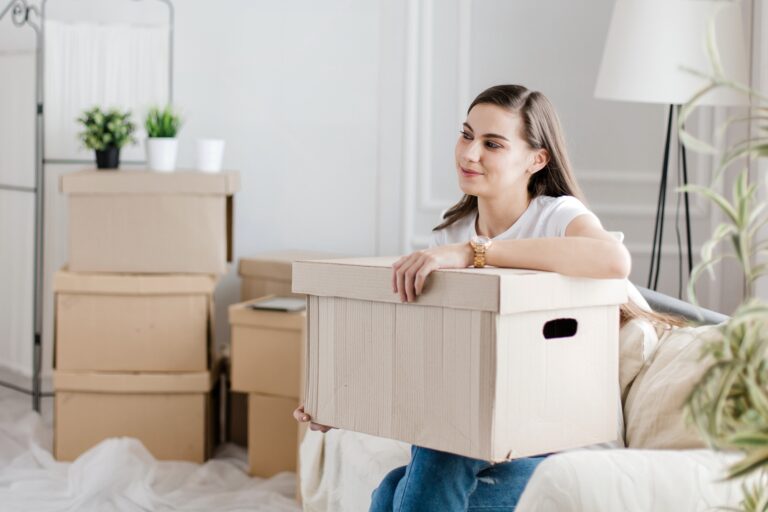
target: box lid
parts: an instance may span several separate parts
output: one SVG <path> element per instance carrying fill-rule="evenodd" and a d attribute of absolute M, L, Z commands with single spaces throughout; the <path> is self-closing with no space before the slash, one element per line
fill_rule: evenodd
<path fill-rule="evenodd" d="M 215 373 L 210 371 L 189 373 L 124 373 L 102 372 L 80 372 L 53 370 L 53 385 L 55 391 L 74 391 L 112 393 L 176 393 L 207 392 L 212 389 Z"/>
<path fill-rule="evenodd" d="M 433 272 L 428 278 L 424 292 L 416 301 L 416 305 L 487 311 L 504 314 L 557 309 L 619 304 L 627 302 L 627 281 L 623 279 L 596 279 L 564 276 L 556 273 L 519 269 L 493 268 L 487 267 L 482 269 L 444 269 Z M 293 264 L 293 292 L 321 296 L 331 296 L 392 303 L 401 303 L 398 294 L 392 292 L 392 265 L 398 257 L 377 257 L 328 260 L 300 261 Z"/>
<path fill-rule="evenodd" d="M 117 274 L 95 273 L 79 273 L 69 272 L 65 268 L 55 273 L 53 284 L 54 292 L 62 292 L 90 294 L 129 295 L 170 295 L 193 294 L 213 294 L 217 281 L 216 276 L 204 274 Z"/>
<path fill-rule="evenodd" d="M 229 321 L 231 325 L 241 325 L 277 329 L 298 330 L 303 328 L 306 320 L 306 311 L 294 312 L 288 312 L 256 310 L 249 307 L 250 304 L 264 299 L 262 297 L 257 299 L 251 300 L 235 304 L 229 306 Z"/>
<path fill-rule="evenodd" d="M 247 258 L 241 258 L 239 264 L 239 275 L 243 277 L 254 277 L 265 278 L 290 282 L 292 274 L 292 262 L 300 260 L 318 260 L 328 258 L 338 258 L 339 254 L 326 253 L 317 251 L 297 250 L 285 250 L 260 253 Z"/>
<path fill-rule="evenodd" d="M 65 174 L 60 177 L 60 191 L 67 194 L 134 194 L 149 195 L 153 194 L 164 195 L 231 195 L 240 189 L 240 174 L 235 171 L 215 173 L 207 173 L 196 171 L 177 171 L 169 173 L 146 171 L 120 170 L 115 172 L 89 170 Z"/>

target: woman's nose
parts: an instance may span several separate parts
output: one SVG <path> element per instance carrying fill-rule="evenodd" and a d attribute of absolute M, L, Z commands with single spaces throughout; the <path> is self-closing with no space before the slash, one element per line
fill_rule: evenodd
<path fill-rule="evenodd" d="M 460 155 L 462 159 L 468 162 L 477 162 L 479 159 L 481 150 L 481 146 L 477 140 L 468 141 L 461 150 Z"/>

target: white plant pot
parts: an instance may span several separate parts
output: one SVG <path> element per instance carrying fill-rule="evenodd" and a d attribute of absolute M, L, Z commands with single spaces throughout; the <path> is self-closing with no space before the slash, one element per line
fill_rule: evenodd
<path fill-rule="evenodd" d="M 204 172 L 212 173 L 221 171 L 225 141 L 220 139 L 197 139 L 197 169 Z"/>
<path fill-rule="evenodd" d="M 178 150 L 178 140 L 175 138 L 148 138 L 146 147 L 147 149 L 147 162 L 150 170 L 162 172 L 171 172 L 175 170 Z"/>

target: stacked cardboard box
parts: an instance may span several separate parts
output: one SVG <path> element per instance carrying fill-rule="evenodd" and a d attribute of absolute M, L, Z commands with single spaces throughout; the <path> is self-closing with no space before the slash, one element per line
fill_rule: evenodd
<path fill-rule="evenodd" d="M 238 269 L 241 280 L 241 301 L 247 301 L 271 295 L 282 296 L 290 296 L 304 298 L 304 295 L 291 293 L 291 285 L 292 265 L 295 260 L 320 259 L 339 256 L 324 252 L 301 250 L 285 250 L 260 253 L 247 258 L 240 259 Z M 248 414 L 247 410 L 248 398 L 247 393 L 243 393 L 230 389 L 227 402 L 227 440 L 243 446 L 247 446 L 248 428 L 247 422 Z"/>
<path fill-rule="evenodd" d="M 298 447 L 301 432 L 291 413 L 300 404 L 302 384 L 302 348 L 304 344 L 305 312 L 285 312 L 256 310 L 250 307 L 263 299 L 257 299 L 233 305 L 229 307 L 229 319 L 231 326 L 231 352 L 230 373 L 232 390 L 248 395 L 248 447 L 250 471 L 253 476 L 268 477 L 282 471 L 295 471 L 297 467 Z"/>
<path fill-rule="evenodd" d="M 500 461 L 615 440 L 617 422 L 619 305 L 628 299 L 624 280 L 603 280 L 565 277 L 554 273 L 498 268 L 442 270 L 432 273 L 426 289 L 415 303 L 402 303 L 391 289 L 391 258 L 296 262 L 293 267 L 293 291 L 307 294 L 307 365 L 305 410 L 320 423 L 486 460 Z"/>
<path fill-rule="evenodd" d="M 107 437 L 136 436 L 158 459 L 204 461 L 211 452 L 215 432 L 213 387 L 217 381 L 218 355 L 213 340 L 213 294 L 218 276 L 226 271 L 232 250 L 232 196 L 240 185 L 237 173 L 207 174 L 186 171 L 168 174 L 132 171 L 85 171 L 62 176 L 61 190 L 68 195 L 70 224 L 70 265 L 55 275 L 55 373 L 54 453 L 58 460 L 72 460 Z"/>

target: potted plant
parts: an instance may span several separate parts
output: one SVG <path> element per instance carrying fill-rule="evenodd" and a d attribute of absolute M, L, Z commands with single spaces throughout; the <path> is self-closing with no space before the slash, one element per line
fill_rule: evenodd
<path fill-rule="evenodd" d="M 702 260 L 693 270 L 689 284 L 689 297 L 695 302 L 695 282 L 705 272 L 712 274 L 715 263 L 730 258 L 738 262 L 745 286 L 744 299 L 731 318 L 719 327 L 718 338 L 706 345 L 704 354 L 712 364 L 693 391 L 687 402 L 688 414 L 713 448 L 741 452 L 742 458 L 728 468 L 727 478 L 751 477 L 751 481 L 743 483 L 743 499 L 740 510 L 747 512 L 768 512 L 768 303 L 756 296 L 754 286 L 758 279 L 768 274 L 768 240 L 759 237 L 768 223 L 768 202 L 759 199 L 757 186 L 766 186 L 765 177 L 758 172 L 754 182 L 750 184 L 748 168 L 740 170 L 734 181 L 731 197 L 727 198 L 718 192 L 723 177 L 734 171 L 732 165 L 747 159 L 768 159 L 768 97 L 743 84 L 733 82 L 724 75 L 711 29 L 707 46 L 713 70 L 711 74 L 695 73 L 707 79 L 707 85 L 684 106 L 679 121 L 681 138 L 689 148 L 711 154 L 721 153 L 719 167 L 711 186 L 690 185 L 685 189 L 706 196 L 724 215 L 724 221 L 714 230 L 711 239 L 702 246 Z M 748 115 L 727 121 L 722 129 L 723 133 L 736 123 L 750 123 L 755 129 L 720 152 L 712 145 L 693 136 L 684 130 L 684 122 L 704 94 L 716 88 L 728 88 L 742 93 L 751 99 Z"/>
<path fill-rule="evenodd" d="M 169 172 L 175 170 L 178 147 L 176 136 L 181 124 L 180 118 L 169 105 L 163 109 L 153 108 L 148 112 L 145 123 L 147 135 L 147 159 L 149 168 L 156 171 Z"/>
<path fill-rule="evenodd" d="M 120 148 L 129 143 L 136 143 L 133 134 L 136 125 L 130 120 L 130 111 L 123 112 L 117 109 L 111 109 L 104 113 L 98 106 L 86 111 L 76 120 L 84 126 L 84 130 L 79 134 L 79 138 L 86 147 L 95 151 L 97 167 L 99 169 L 117 169 L 119 165 L 119 158 Z"/>

